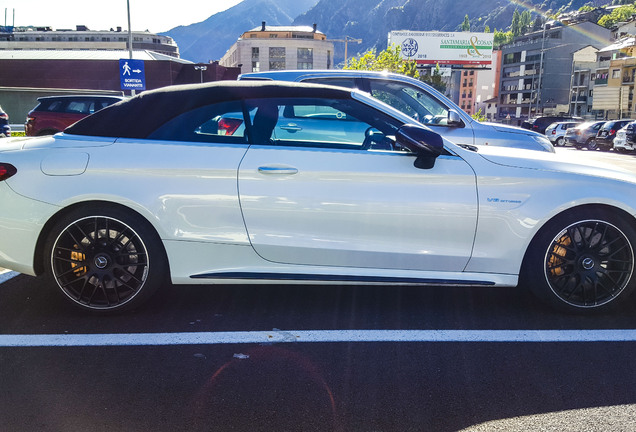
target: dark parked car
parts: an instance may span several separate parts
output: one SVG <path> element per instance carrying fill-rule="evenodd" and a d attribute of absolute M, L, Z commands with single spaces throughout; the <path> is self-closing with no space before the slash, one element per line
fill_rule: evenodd
<path fill-rule="evenodd" d="M 595 149 L 597 148 L 601 150 L 606 151 L 610 150 L 613 146 L 613 141 L 616 135 L 617 131 L 625 126 L 629 123 L 633 121 L 632 119 L 624 119 L 618 120 L 608 121 L 600 128 L 594 142 L 597 146 L 593 147 L 588 146 L 588 149 Z"/>
<path fill-rule="evenodd" d="M 28 113 L 25 126 L 25 132 L 27 136 L 32 136 L 51 135 L 62 131 L 72 124 L 91 114 L 119 101 L 123 100 L 123 97 L 115 96 L 87 95 L 88 96 L 55 96 L 38 98 L 39 104 L 32 110 Z"/>
<path fill-rule="evenodd" d="M 578 117 L 566 116 L 542 116 L 532 119 L 531 119 L 526 122 L 522 123 L 521 127 L 537 132 L 541 134 L 544 134 L 547 127 L 556 122 L 573 121 L 582 121 L 582 118 Z"/>
<path fill-rule="evenodd" d="M 579 149 L 590 145 L 595 146 L 595 144 L 590 142 L 595 139 L 598 132 L 605 122 L 604 120 L 602 121 L 595 121 L 582 123 L 575 127 L 567 130 L 565 134 L 565 145 L 573 146 Z"/>
<path fill-rule="evenodd" d="M 3 110 L 1 106 L 0 107 L 0 138 L 9 137 L 11 136 L 11 130 L 8 122 L 9 118 L 8 114 Z"/>

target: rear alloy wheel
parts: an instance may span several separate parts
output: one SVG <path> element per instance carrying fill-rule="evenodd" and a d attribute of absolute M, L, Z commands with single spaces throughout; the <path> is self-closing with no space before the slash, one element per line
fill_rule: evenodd
<path fill-rule="evenodd" d="M 137 306 L 153 294 L 166 278 L 167 261 L 161 244 L 153 230 L 138 216 L 117 209 L 95 212 L 74 212 L 55 226 L 46 248 L 50 253 L 50 274 L 63 294 L 75 305 L 86 310 L 103 313 L 127 310 Z"/>
<path fill-rule="evenodd" d="M 601 217 L 563 219 L 560 225 L 554 223 L 541 233 L 531 246 L 538 248 L 530 254 L 525 274 L 532 290 L 543 299 L 560 309 L 571 311 L 598 310 L 622 302 L 634 288 L 634 248 L 636 233 L 631 227 L 620 219 L 607 215 Z"/>
<path fill-rule="evenodd" d="M 564 138 L 562 137 L 558 137 L 560 138 L 557 138 L 556 142 L 556 146 L 564 146 Z"/>
<path fill-rule="evenodd" d="M 587 146 L 588 150 L 597 150 L 598 148 L 598 147 L 597 143 L 595 139 L 590 139 L 589 141 L 588 139 Z"/>

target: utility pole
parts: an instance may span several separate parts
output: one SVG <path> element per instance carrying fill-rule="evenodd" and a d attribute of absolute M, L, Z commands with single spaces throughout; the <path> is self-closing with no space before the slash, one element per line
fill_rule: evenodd
<path fill-rule="evenodd" d="M 344 56 L 344 60 L 345 66 L 347 65 L 348 55 L 348 42 L 355 42 L 359 44 L 362 42 L 362 39 L 356 39 L 346 35 L 344 39 L 328 39 L 328 41 L 335 42 L 344 42 L 345 51 Z"/>
<path fill-rule="evenodd" d="M 130 8 L 130 0 L 127 0 L 127 8 L 128 30 L 128 41 L 129 55 L 129 59 L 133 60 L 132 33 L 131 27 Z M 134 89 L 131 90 L 131 96 L 135 96 L 136 93 Z"/>

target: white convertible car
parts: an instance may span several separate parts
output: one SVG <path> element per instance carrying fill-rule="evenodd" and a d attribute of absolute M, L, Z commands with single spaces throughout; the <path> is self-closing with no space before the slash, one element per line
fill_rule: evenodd
<path fill-rule="evenodd" d="M 0 266 L 31 275 L 44 275 L 69 301 L 86 310 L 105 313 L 135 308 L 167 280 L 180 284 L 243 283 L 305 283 L 411 285 L 513 286 L 522 283 L 552 305 L 572 312 L 603 309 L 625 300 L 634 287 L 634 246 L 636 242 L 636 177 L 626 172 L 575 164 L 552 153 L 496 147 L 457 146 L 422 126 L 412 125 L 408 116 L 361 92 L 335 87 L 267 81 L 214 83 L 150 91 L 100 111 L 52 137 L 4 140 L 0 145 Z"/>

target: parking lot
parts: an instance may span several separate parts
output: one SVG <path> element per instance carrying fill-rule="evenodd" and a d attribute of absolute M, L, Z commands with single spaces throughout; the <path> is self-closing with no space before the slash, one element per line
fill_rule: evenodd
<path fill-rule="evenodd" d="M 3 430 L 18 431 L 247 430 L 410 431 L 508 431 L 551 430 L 620 431 L 636 429 L 636 376 L 632 364 L 636 349 L 636 297 L 624 311 L 590 317 L 557 313 L 521 289 L 362 286 L 271 286 L 249 285 L 166 286 L 150 302 L 137 311 L 109 317 L 92 316 L 71 307 L 39 279 L 7 272 L 0 276 L 0 422 Z M 636 171 L 635 155 L 559 149 L 571 158 L 608 163 Z"/>

